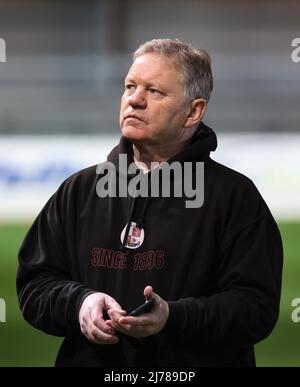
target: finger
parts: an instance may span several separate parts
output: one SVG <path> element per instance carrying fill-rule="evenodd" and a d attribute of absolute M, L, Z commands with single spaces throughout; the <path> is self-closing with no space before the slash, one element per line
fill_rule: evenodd
<path fill-rule="evenodd" d="M 126 334 L 128 334 L 128 332 L 132 329 L 131 325 L 125 324 L 116 324 L 115 329 L 119 332 Z"/>
<path fill-rule="evenodd" d="M 95 327 L 90 331 L 90 335 L 93 341 L 93 342 L 101 344 L 114 344 L 118 342 L 119 340 L 117 336 L 108 334 L 102 331 L 96 327 Z"/>
<path fill-rule="evenodd" d="M 123 325 L 119 325 L 116 329 L 121 333 L 125 335 L 137 338 L 140 338 L 148 336 L 151 334 L 151 326 L 132 326 L 126 325 L 127 328 L 125 329 Z"/>
<path fill-rule="evenodd" d="M 108 309 L 114 309 L 120 311 L 122 311 L 123 310 L 121 306 L 111 297 L 107 296 L 105 299 L 105 308 Z"/>
<path fill-rule="evenodd" d="M 149 325 L 153 323 L 153 320 L 147 317 L 139 317 L 123 316 L 125 317 L 120 317 L 118 321 L 118 325 L 124 326 L 125 325 L 129 325 L 134 327 L 139 326 L 145 326 Z"/>
<path fill-rule="evenodd" d="M 108 313 L 111 319 L 112 323 L 114 327 L 114 328 L 120 332 L 124 333 L 124 329 L 126 331 L 130 330 L 130 326 L 124 324 L 122 327 L 119 325 L 119 321 L 122 316 L 123 318 L 123 315 L 119 313 L 118 312 L 113 310 L 109 310 Z"/>
<path fill-rule="evenodd" d="M 120 311 L 112 309 L 110 309 L 107 311 L 108 315 L 113 322 L 114 324 L 118 323 L 118 320 L 126 314 L 126 311 Z"/>
<path fill-rule="evenodd" d="M 115 333 L 114 328 L 108 324 L 107 323 L 103 318 L 102 315 L 100 318 L 100 316 L 97 318 L 92 320 L 93 323 L 96 328 L 105 333 L 112 335 Z"/>
<path fill-rule="evenodd" d="M 114 328 L 119 331 L 123 333 L 124 333 L 124 329 L 126 331 L 130 330 L 130 325 L 123 324 L 121 327 L 119 323 L 120 319 L 120 318 L 124 317 L 123 315 L 114 310 L 109 310 L 108 313 L 112 321 Z"/>
<path fill-rule="evenodd" d="M 106 324 L 111 328 L 114 329 L 114 324 L 112 320 L 106 320 Z"/>
<path fill-rule="evenodd" d="M 144 296 L 146 300 L 150 300 L 153 296 L 153 288 L 150 286 L 146 286 L 144 290 Z"/>
<path fill-rule="evenodd" d="M 105 320 L 103 316 L 103 311 L 101 307 L 97 308 L 93 308 L 90 312 L 89 317 L 84 319 L 85 324 L 89 327 L 89 330 L 94 328 L 92 327 L 96 326 L 99 329 L 109 334 L 114 334 L 111 327 L 107 325 Z"/>
<path fill-rule="evenodd" d="M 83 327 L 82 326 L 81 331 L 86 338 L 91 342 L 95 343 L 96 344 L 116 344 L 119 340 L 117 336 L 113 335 L 109 335 L 104 333 L 100 331 L 95 327 L 94 328 L 90 327 Z"/>

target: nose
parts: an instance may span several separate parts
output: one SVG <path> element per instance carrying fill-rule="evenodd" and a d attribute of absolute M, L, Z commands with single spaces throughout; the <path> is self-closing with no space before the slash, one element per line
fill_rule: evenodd
<path fill-rule="evenodd" d="M 136 88 L 134 92 L 129 97 L 129 103 L 131 107 L 136 108 L 145 109 L 147 105 L 147 102 L 146 95 L 145 91 L 139 88 Z"/>

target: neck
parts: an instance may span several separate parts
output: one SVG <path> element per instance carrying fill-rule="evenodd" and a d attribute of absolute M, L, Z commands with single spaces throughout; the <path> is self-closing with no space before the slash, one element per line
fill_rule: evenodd
<path fill-rule="evenodd" d="M 137 144 L 133 144 L 133 152 L 134 160 L 138 167 L 145 172 L 147 172 L 156 167 L 161 163 L 166 161 L 175 155 L 179 153 L 188 146 L 191 137 L 194 132 L 192 130 L 191 136 L 179 142 L 173 144 L 153 145 Z"/>

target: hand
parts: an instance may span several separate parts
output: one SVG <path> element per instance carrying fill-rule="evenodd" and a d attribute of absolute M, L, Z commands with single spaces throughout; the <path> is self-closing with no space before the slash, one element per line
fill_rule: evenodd
<path fill-rule="evenodd" d="M 111 297 L 104 293 L 97 292 L 92 294 L 85 298 L 80 309 L 79 316 L 79 320 L 81 331 L 86 338 L 93 343 L 98 344 L 116 344 L 119 340 L 115 333 L 115 330 L 112 324 L 109 324 L 109 321 L 105 321 L 102 314 L 109 309 L 113 308 L 120 315 L 126 314 L 126 312 L 122 310 L 121 306 Z"/>
<path fill-rule="evenodd" d="M 169 315 L 169 307 L 166 301 L 153 292 L 152 286 L 147 286 L 144 290 L 144 295 L 147 301 L 148 300 L 154 297 L 156 301 L 155 305 L 152 310 L 148 312 L 135 317 L 129 316 L 124 316 L 124 314 L 119 311 L 112 308 L 108 310 L 108 314 L 111 320 L 109 324 L 113 327 L 118 331 L 126 335 L 137 338 L 141 338 L 146 337 L 152 335 L 161 331 L 165 325 L 168 319 Z"/>

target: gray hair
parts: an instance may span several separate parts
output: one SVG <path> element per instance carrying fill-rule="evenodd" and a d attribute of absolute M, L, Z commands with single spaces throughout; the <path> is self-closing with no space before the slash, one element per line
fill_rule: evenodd
<path fill-rule="evenodd" d="M 133 60 L 147 53 L 157 53 L 166 57 L 171 60 L 176 68 L 183 75 L 185 91 L 185 95 L 190 102 L 198 98 L 204 98 L 208 103 L 213 86 L 213 78 L 211 68 L 211 60 L 209 55 L 206 51 L 195 48 L 190 44 L 186 44 L 177 39 L 155 39 L 145 42 L 144 44 L 140 45 L 133 55 Z"/>

